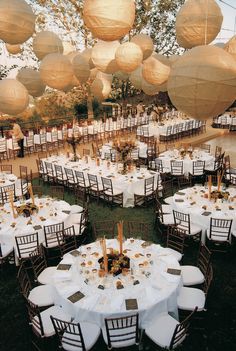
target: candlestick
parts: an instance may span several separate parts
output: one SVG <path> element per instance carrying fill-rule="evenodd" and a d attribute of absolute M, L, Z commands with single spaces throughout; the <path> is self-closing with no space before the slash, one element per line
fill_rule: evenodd
<path fill-rule="evenodd" d="M 107 275 L 108 271 L 108 259 L 107 255 L 106 242 L 105 235 L 104 238 L 104 242 L 103 240 L 104 250 L 104 257 L 103 255 L 104 259 L 104 266 L 105 272 Z"/>
<path fill-rule="evenodd" d="M 212 176 L 210 176 L 212 175 L 208 176 L 208 185 L 209 197 L 208 195 L 210 201 L 211 199 L 211 195 L 212 181 Z"/>
<path fill-rule="evenodd" d="M 16 218 L 18 217 L 17 213 L 15 213 L 15 210 L 13 196 L 13 192 L 11 191 L 9 191 L 9 199 L 12 211 L 13 217 Z"/>
<path fill-rule="evenodd" d="M 32 184 L 30 184 L 28 185 L 28 189 L 30 196 L 30 197 L 32 200 L 32 204 L 35 205 L 34 194 L 33 193 Z"/>
<path fill-rule="evenodd" d="M 120 249 L 120 254 L 124 253 L 123 252 L 123 221 L 121 221 L 117 223 L 118 231 L 118 238 Z"/>

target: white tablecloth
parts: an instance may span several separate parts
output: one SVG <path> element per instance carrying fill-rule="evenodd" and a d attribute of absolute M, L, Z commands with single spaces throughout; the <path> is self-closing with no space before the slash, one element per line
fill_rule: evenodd
<path fill-rule="evenodd" d="M 8 174 L 4 172 L 0 172 L 0 187 L 3 187 L 11 185 L 16 183 L 17 177 L 13 174 Z"/>
<path fill-rule="evenodd" d="M 174 207 L 172 208 L 185 213 L 189 213 L 191 218 L 191 222 L 202 228 L 203 233 L 202 240 L 205 244 L 206 236 L 206 230 L 210 228 L 210 218 L 216 218 L 233 219 L 232 231 L 235 231 L 236 227 L 236 188 L 227 188 L 227 190 L 230 194 L 230 201 L 221 200 L 217 200 L 215 203 L 214 200 L 209 201 L 207 197 L 208 193 L 208 189 L 204 187 L 200 186 L 194 186 L 194 187 L 185 189 L 178 192 L 174 195 L 172 206 Z M 207 211 L 209 215 L 204 215 Z M 212 191 L 217 188 L 213 187 Z"/>
<path fill-rule="evenodd" d="M 56 303 L 62 305 L 63 309 L 69 313 L 79 321 L 87 321 L 97 323 L 101 328 L 104 324 L 104 318 L 110 316 L 118 316 L 136 313 L 137 310 L 126 311 L 125 299 L 137 299 L 141 327 L 144 328 L 150 321 L 154 317 L 159 313 L 168 312 L 173 312 L 177 317 L 177 295 L 182 283 L 181 276 L 173 275 L 166 272 L 168 268 L 180 268 L 179 264 L 172 254 L 161 246 L 152 244 L 151 246 L 144 248 L 140 245 L 144 242 L 138 239 L 132 242 L 129 238 L 124 244 L 125 255 L 130 256 L 130 266 L 133 271 L 125 276 L 121 274 L 115 277 L 109 274 L 107 277 L 98 278 L 99 265 L 98 260 L 102 255 L 99 241 L 79 248 L 80 255 L 76 258 L 69 254 L 65 255 L 62 264 L 68 264 L 72 266 L 68 271 L 58 270 L 54 276 L 54 283 L 57 293 Z M 78 291 L 85 295 L 80 301 L 73 303 L 66 299 Z M 107 248 L 118 249 L 118 243 L 116 239 L 107 240 Z M 118 280 L 122 283 L 123 289 L 117 289 L 117 284 Z M 105 286 L 104 290 L 97 287 L 100 285 Z M 134 281 L 140 282 L 135 286 Z"/>
<path fill-rule="evenodd" d="M 123 168 L 123 165 L 115 164 L 106 161 L 100 160 L 100 166 L 96 166 L 96 161 L 88 157 L 88 164 L 83 158 L 77 162 L 72 162 L 65 156 L 61 155 L 59 156 L 53 156 L 43 160 L 43 162 L 50 162 L 54 165 L 56 164 L 60 165 L 64 168 L 69 168 L 73 170 L 83 171 L 86 180 L 87 178 L 87 174 L 92 174 L 97 175 L 99 183 L 102 183 L 101 177 L 106 177 L 111 178 L 114 188 L 123 192 L 123 207 L 134 207 L 134 193 L 139 189 L 144 187 L 144 179 L 154 176 L 157 184 L 158 176 L 158 172 L 150 171 L 146 169 L 136 170 L 136 168 L 131 172 L 126 175 L 119 174 L 119 167 Z"/>
<path fill-rule="evenodd" d="M 147 156 L 147 145 L 146 143 L 137 141 L 136 145 L 139 150 L 139 157 L 146 158 Z M 104 159 L 105 157 L 105 153 L 109 153 L 112 148 L 112 142 L 105 144 L 102 146 L 101 153 L 101 158 Z"/>
<path fill-rule="evenodd" d="M 193 162 L 198 160 L 205 161 L 205 168 L 210 168 L 214 166 L 214 160 L 215 160 L 214 156 L 213 156 L 208 153 L 201 150 L 197 150 L 193 151 L 192 155 L 192 159 L 188 154 L 184 157 L 184 159 L 181 158 L 179 151 L 179 150 L 174 149 L 176 150 L 169 150 L 160 154 L 159 157 L 162 161 L 164 169 L 165 167 L 170 173 L 171 169 L 171 162 L 172 160 L 179 161 L 183 160 L 183 172 L 187 175 L 190 171 L 192 174 L 193 170 Z"/>

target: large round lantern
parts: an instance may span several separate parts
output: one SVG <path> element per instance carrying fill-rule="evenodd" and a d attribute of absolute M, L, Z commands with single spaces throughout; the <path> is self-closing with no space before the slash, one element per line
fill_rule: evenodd
<path fill-rule="evenodd" d="M 134 43 L 128 42 L 121 44 L 116 51 L 115 57 L 118 66 L 121 71 L 128 72 L 128 73 L 134 71 L 141 64 L 143 59 L 143 55 L 142 51 L 138 45 Z"/>
<path fill-rule="evenodd" d="M 20 45 L 18 44 L 14 45 L 8 44 L 6 43 L 5 45 L 8 52 L 9 53 L 13 55 L 14 55 L 18 54 L 22 52 L 22 49 Z"/>
<path fill-rule="evenodd" d="M 74 74 L 71 82 L 69 85 L 70 89 L 67 87 L 64 89 L 63 90 L 64 92 L 66 88 L 66 92 L 67 91 L 71 89 L 73 88 L 71 87 L 79 86 L 81 84 L 79 80 L 77 79 L 75 75 Z M 73 60 L 76 56 L 76 55 L 80 54 L 79 51 L 73 51 L 71 52 L 66 55 L 69 59 L 72 65 L 73 68 Z"/>
<path fill-rule="evenodd" d="M 154 47 L 152 39 L 147 35 L 145 34 L 137 34 L 131 39 L 131 43 L 132 42 L 138 45 L 141 49 L 143 53 L 143 59 L 145 60 L 153 53 Z"/>
<path fill-rule="evenodd" d="M 92 52 L 92 48 L 89 48 L 85 49 L 85 50 L 81 52 L 81 55 L 86 59 L 89 64 L 90 69 L 96 68 L 95 67 L 91 58 Z"/>
<path fill-rule="evenodd" d="M 164 64 L 160 61 L 159 61 L 155 55 L 153 55 L 143 62 L 143 68 L 142 73 L 145 80 L 149 83 L 154 85 L 158 85 L 162 84 L 167 81 L 168 77 L 170 73 L 170 67 Z"/>
<path fill-rule="evenodd" d="M 54 33 L 50 31 L 44 31 L 37 33 L 33 41 L 33 50 L 35 54 L 39 60 L 42 60 L 46 55 L 54 53 L 63 53 L 63 44 L 60 38 Z"/>
<path fill-rule="evenodd" d="M 225 51 L 226 51 L 230 54 L 236 59 L 236 35 L 232 37 L 223 47 Z"/>
<path fill-rule="evenodd" d="M 3 113 L 11 115 L 16 115 L 24 111 L 28 105 L 29 101 L 29 96 L 28 92 L 22 83 L 21 83 L 15 79 L 3 79 L 5 80 L 0 80 L 0 112 Z"/>
<path fill-rule="evenodd" d="M 98 79 L 97 76 L 91 85 L 91 92 L 95 98 L 96 97 L 98 100 L 102 100 L 107 99 L 112 89 L 110 84 L 107 80 L 99 78 Z"/>
<path fill-rule="evenodd" d="M 35 28 L 35 16 L 30 6 L 23 0 L 0 0 L 0 38 L 7 43 L 14 45 L 23 43 L 27 40 L 33 35 Z"/>
<path fill-rule="evenodd" d="M 115 54 L 117 49 L 120 45 L 121 44 L 117 41 L 109 42 L 99 41 L 99 42 L 95 44 L 92 50 L 91 58 L 93 63 L 96 68 L 102 72 L 110 74 L 114 73 L 119 69 L 116 62 L 115 58 Z"/>
<path fill-rule="evenodd" d="M 145 94 L 148 95 L 152 96 L 158 94 L 159 90 L 160 89 L 156 86 L 149 83 L 143 78 L 142 83 L 142 89 Z"/>
<path fill-rule="evenodd" d="M 175 107 L 189 115 L 198 119 L 204 119 L 216 116 L 224 112 L 226 108 L 230 106 L 234 102 L 236 95 L 236 63 L 233 57 L 222 49 L 214 46 L 199 46 L 189 51 L 179 58 L 176 63 L 172 66 L 171 72 L 168 81 L 168 92 L 171 100 Z"/>
<path fill-rule="evenodd" d="M 85 24 L 89 29 L 92 33 L 94 37 L 106 41 L 112 41 L 120 39 L 130 31 L 133 25 L 135 17 L 135 4 L 134 0 L 85 0 L 84 3 L 83 13 L 83 17 Z"/>
<path fill-rule="evenodd" d="M 39 72 L 30 68 L 23 68 L 19 70 L 19 71 L 16 78 L 19 81 L 23 84 L 28 91 L 29 94 L 34 97 L 38 97 L 42 95 L 44 92 L 46 87 L 42 80 L 41 80 Z"/>
<path fill-rule="evenodd" d="M 69 42 L 67 42 L 63 41 L 63 54 L 66 55 L 67 55 L 75 50 L 74 46 Z"/>
<path fill-rule="evenodd" d="M 130 73 L 129 79 L 131 83 L 136 89 L 140 89 L 141 91 L 142 87 L 142 82 L 143 78 L 142 73 L 142 65 L 140 65 L 137 69 Z"/>
<path fill-rule="evenodd" d="M 129 74 L 125 72 L 123 72 L 119 70 L 119 72 L 118 70 L 115 74 L 115 78 L 116 77 L 121 80 L 125 81 L 129 79 Z"/>
<path fill-rule="evenodd" d="M 72 62 L 74 71 L 74 74 L 81 84 L 82 84 L 86 83 L 89 78 L 90 74 L 90 67 L 88 62 L 85 57 L 81 54 L 77 54 L 74 58 Z"/>
<path fill-rule="evenodd" d="M 177 41 L 179 45 L 185 48 L 192 48 L 196 46 L 208 44 L 214 40 L 220 31 L 223 19 L 220 7 L 218 5 L 214 0 L 188 0 L 181 8 L 178 13 L 176 17 L 176 33 Z"/>
<path fill-rule="evenodd" d="M 40 76 L 43 82 L 50 87 L 56 89 L 61 90 L 70 84 L 73 77 L 73 70 L 72 65 L 70 61 L 67 57 L 62 54 L 50 54 L 45 56 L 40 65 L 39 72 L 40 70 Z"/>

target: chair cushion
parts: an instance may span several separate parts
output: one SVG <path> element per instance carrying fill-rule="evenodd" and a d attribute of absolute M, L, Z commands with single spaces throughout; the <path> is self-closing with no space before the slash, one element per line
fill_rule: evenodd
<path fill-rule="evenodd" d="M 171 248 L 165 248 L 165 251 L 167 251 L 172 255 L 174 255 L 177 260 L 177 261 L 181 261 L 183 255 L 179 252 Z"/>
<path fill-rule="evenodd" d="M 83 207 L 82 207 L 78 205 L 71 205 L 70 211 L 71 209 L 71 214 L 81 213 L 83 211 Z"/>
<path fill-rule="evenodd" d="M 164 199 L 164 201 L 165 203 L 170 205 L 173 204 L 173 196 L 171 196 Z"/>
<path fill-rule="evenodd" d="M 53 306 L 49 308 L 40 313 L 44 330 L 44 333 L 46 337 L 49 337 L 55 335 L 55 331 L 53 325 L 51 321 L 50 316 L 66 321 L 71 321 L 71 316 L 63 311 L 61 307 L 57 306 Z M 37 329 L 38 333 L 41 334 L 41 331 L 37 328 L 34 326 L 35 329 Z M 38 321 L 38 317 L 37 316 L 33 317 Z"/>
<path fill-rule="evenodd" d="M 179 309 L 192 311 L 197 307 L 198 307 L 198 311 L 200 311 L 204 309 L 205 303 L 205 295 L 203 291 L 199 289 L 195 288 L 186 287 L 182 287 L 177 298 L 177 304 Z"/>
<path fill-rule="evenodd" d="M 29 300 L 40 307 L 42 307 L 52 305 L 54 304 L 54 287 L 50 285 L 39 285 L 41 286 L 37 286 L 31 290 L 29 296 L 28 295 Z"/>
<path fill-rule="evenodd" d="M 145 330 L 146 335 L 156 344 L 160 346 L 162 348 L 169 348 L 172 338 L 174 332 L 176 327 L 179 323 L 176 319 L 167 314 L 161 314 L 151 321 L 150 324 Z M 184 338 L 180 339 L 176 345 L 182 342 Z"/>
<path fill-rule="evenodd" d="M 190 233 L 186 232 L 186 234 L 191 236 L 194 235 L 195 235 L 201 232 L 202 230 L 201 228 L 196 225 L 191 223 L 190 226 Z M 184 230 L 186 230 L 186 227 L 181 225 L 182 224 L 178 224 L 178 228 Z"/>
<path fill-rule="evenodd" d="M 100 329 L 96 324 L 87 322 L 81 322 L 80 325 L 85 345 L 86 350 L 90 350 L 96 342 L 98 340 L 100 333 Z M 65 332 L 63 335 L 62 341 L 63 349 L 67 351 L 77 351 L 79 350 L 78 346 L 69 345 L 69 344 L 65 342 L 66 340 L 65 338 L 67 337 L 76 341 L 76 340 L 80 341 L 80 337 L 76 335 L 72 335 Z M 68 338 L 67 341 L 68 343 Z"/>
<path fill-rule="evenodd" d="M 120 190 L 115 188 L 113 188 L 113 196 L 123 195 L 122 194 L 124 193 Z M 104 191 L 104 194 L 112 196 L 111 195 L 111 193 L 106 191 Z"/>
<path fill-rule="evenodd" d="M 194 285 L 201 284 L 203 283 L 205 279 L 203 274 L 199 268 L 195 266 L 191 266 L 183 265 L 185 266 L 181 266 L 182 277 L 183 281 L 183 285 L 188 286 Z"/>
<path fill-rule="evenodd" d="M 166 225 L 170 225 L 175 224 L 173 214 L 164 214 L 163 217 L 163 224 Z"/>
<path fill-rule="evenodd" d="M 48 267 L 46 268 L 41 272 L 37 278 L 37 279 L 39 283 L 44 285 L 47 284 L 52 284 L 53 275 L 55 274 L 57 267 L 55 266 L 51 266 L 53 267 Z"/>
<path fill-rule="evenodd" d="M 162 204 L 162 212 L 165 214 L 171 214 L 172 212 L 172 206 L 167 204 Z"/>
<path fill-rule="evenodd" d="M 212 234 L 210 239 L 210 231 L 208 228 L 206 233 L 207 235 L 207 237 L 208 239 L 213 241 L 222 242 L 227 242 L 227 234 L 224 236 L 221 236 L 222 235 L 223 235 L 223 232 L 219 234 L 221 235 L 219 236 L 217 235 Z M 236 234 L 231 233 L 234 235 Z"/>

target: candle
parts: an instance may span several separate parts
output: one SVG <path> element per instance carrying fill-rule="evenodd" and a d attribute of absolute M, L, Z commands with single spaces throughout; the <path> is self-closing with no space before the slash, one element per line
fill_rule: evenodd
<path fill-rule="evenodd" d="M 208 176 L 208 183 L 209 197 L 208 195 L 210 201 L 211 199 L 211 194 L 212 180 L 212 176 L 210 176 L 212 175 Z"/>
<path fill-rule="evenodd" d="M 118 231 L 118 238 L 120 249 L 120 254 L 124 253 L 123 252 L 123 221 L 119 221 L 121 222 L 117 223 Z"/>
<path fill-rule="evenodd" d="M 103 253 L 104 257 L 103 255 L 104 261 L 104 265 L 105 273 L 108 273 L 108 261 L 107 252 L 106 245 L 106 241 L 105 236 L 103 241 L 104 249 L 104 255 Z"/>
<path fill-rule="evenodd" d="M 16 212 L 15 214 L 15 210 L 13 196 L 13 192 L 9 192 L 9 199 L 12 211 L 13 217 L 16 218 L 18 217 L 17 214 Z"/>
<path fill-rule="evenodd" d="M 30 184 L 28 185 L 28 189 L 30 196 L 30 197 L 32 200 L 32 204 L 35 205 L 34 196 L 32 186 L 32 184 Z"/>

